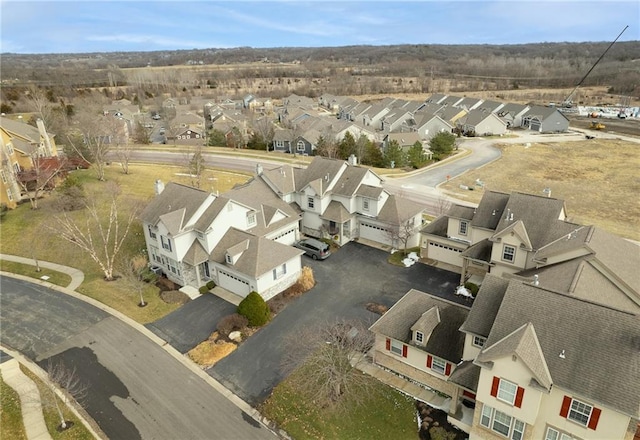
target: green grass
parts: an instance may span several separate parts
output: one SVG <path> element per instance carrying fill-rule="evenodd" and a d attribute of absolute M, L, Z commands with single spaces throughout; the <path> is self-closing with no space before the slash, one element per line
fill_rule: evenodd
<path fill-rule="evenodd" d="M 0 260 L 0 270 L 12 273 L 26 276 L 37 279 L 41 279 L 41 277 L 45 276 L 49 277 L 46 281 L 59 286 L 65 287 L 69 285 L 72 279 L 69 275 L 42 267 L 40 272 L 36 272 L 36 266 L 4 260 Z"/>
<path fill-rule="evenodd" d="M 56 428 L 60 425 L 60 419 L 52 400 L 50 405 L 47 404 L 48 399 L 53 399 L 47 385 L 27 368 L 21 365 L 21 369 L 23 373 L 33 380 L 36 384 L 39 390 L 43 404 L 43 412 L 47 428 L 53 440 L 93 440 L 94 436 L 91 433 L 85 426 L 81 420 L 77 418 L 65 404 L 56 395 L 56 398 L 62 409 L 65 421 L 69 421 L 73 422 L 73 426 L 65 431 L 58 432 Z"/>
<path fill-rule="evenodd" d="M 22 419 L 21 405 L 18 394 L 2 380 L 0 375 L 0 439 L 25 440 L 27 439 Z"/>
<path fill-rule="evenodd" d="M 52 262 L 76 268 L 84 272 L 85 280 L 77 291 L 110 306 L 140 323 L 146 323 L 155 321 L 178 307 L 174 304 L 167 304 L 159 298 L 157 287 L 151 286 L 147 287 L 144 296 L 148 304 L 144 309 L 137 306 L 139 300 L 136 294 L 117 281 L 106 282 L 99 267 L 79 248 L 47 231 L 46 224 L 56 227 L 53 218 L 56 213 L 47 207 L 49 199 L 45 199 L 40 202 L 41 209 L 31 210 L 28 203 L 21 205 L 6 214 L 0 223 L 0 253 L 33 258 L 35 254 L 39 260 Z M 190 178 L 184 175 L 186 170 L 181 167 L 160 165 L 149 165 L 135 164 L 130 166 L 130 175 L 123 175 L 119 164 L 112 164 L 106 168 L 106 181 L 117 181 L 122 189 L 122 193 L 141 208 L 154 196 L 154 181 L 161 177 L 164 182 L 173 181 L 184 184 L 190 184 Z M 203 180 L 211 186 L 205 190 L 224 192 L 230 189 L 236 184 L 245 182 L 249 177 L 244 174 L 212 170 L 207 170 Z M 127 239 L 120 256 L 135 255 L 145 251 L 145 243 L 141 224 L 136 222 Z M 97 181 L 93 170 L 80 170 L 73 172 L 82 183 L 88 193 L 104 190 L 106 183 Z M 79 211 L 71 214 L 81 216 L 83 212 Z"/>
<path fill-rule="evenodd" d="M 291 384 L 291 379 L 287 379 L 277 386 L 270 397 L 259 409 L 261 413 L 297 440 L 310 439 L 339 439 L 343 440 L 368 439 L 392 439 L 397 440 L 417 438 L 415 416 L 414 400 L 370 377 L 367 379 L 372 381 L 368 402 L 360 406 L 347 403 L 347 410 L 342 412 L 319 408 L 298 392 Z M 299 368 L 293 375 L 304 374 Z"/>

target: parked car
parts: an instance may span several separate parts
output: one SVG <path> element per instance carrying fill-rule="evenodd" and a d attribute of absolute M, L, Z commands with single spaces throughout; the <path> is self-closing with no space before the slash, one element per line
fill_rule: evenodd
<path fill-rule="evenodd" d="M 331 253 L 329 249 L 329 245 L 321 241 L 312 238 L 308 238 L 300 241 L 294 245 L 297 248 L 305 251 L 305 254 L 316 260 L 320 259 L 321 260 L 326 259 Z"/>

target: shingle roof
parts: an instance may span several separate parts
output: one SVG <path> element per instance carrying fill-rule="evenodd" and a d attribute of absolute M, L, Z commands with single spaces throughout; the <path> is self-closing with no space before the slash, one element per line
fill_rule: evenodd
<path fill-rule="evenodd" d="M 349 213 L 340 202 L 336 201 L 331 201 L 328 205 L 324 212 L 322 213 L 321 218 L 338 223 L 344 223 L 352 217 Z"/>
<path fill-rule="evenodd" d="M 273 188 L 280 194 L 289 194 L 295 191 L 295 186 L 294 171 L 290 165 L 282 165 L 282 166 L 268 170 L 263 170 L 262 178 L 270 183 Z"/>
<path fill-rule="evenodd" d="M 242 252 L 240 256 L 232 267 L 242 273 L 250 276 L 257 277 L 288 261 L 304 252 L 293 247 L 271 240 L 262 237 L 258 237 L 246 232 L 234 228 L 230 228 L 210 254 L 210 260 L 223 264 L 227 264 L 225 258 L 226 252 L 230 250 L 234 253 Z"/>
<path fill-rule="evenodd" d="M 640 417 L 640 381 L 637 376 L 640 369 L 640 321 L 639 316 L 537 287 L 530 284 L 512 280 L 509 284 L 486 344 L 489 347 L 525 324 L 529 323 L 533 325 L 554 384 L 559 387 L 583 396 L 636 418 Z M 602 380 L 613 376 L 615 380 Z"/>
<path fill-rule="evenodd" d="M 489 263 L 491 260 L 492 248 L 493 244 L 487 239 L 484 239 L 470 246 L 460 254 L 464 257 L 470 258 L 474 260 L 483 261 Z"/>
<path fill-rule="evenodd" d="M 470 333 L 484 337 L 488 336 L 503 299 L 505 293 L 509 283 L 508 280 L 493 275 L 487 274 L 474 300 L 473 306 L 466 320 L 460 328 L 461 331 Z"/>
<path fill-rule="evenodd" d="M 476 208 L 460 205 L 454 204 L 448 211 L 446 215 L 451 218 L 455 218 L 468 220 L 472 220 L 474 217 L 474 213 Z"/>
<path fill-rule="evenodd" d="M 381 195 L 385 188 L 373 186 L 365 184 L 361 184 L 356 193 L 359 196 L 376 199 Z"/>
<path fill-rule="evenodd" d="M 469 313 L 468 308 L 430 295 L 424 292 L 413 289 L 406 294 L 388 311 L 371 326 L 370 331 L 407 343 L 411 341 L 411 326 L 421 317 L 423 313 L 434 307 L 437 307 L 442 321 L 435 327 L 431 336 L 424 347 L 418 347 L 429 353 L 446 360 L 457 364 L 461 359 L 464 345 L 464 334 L 458 331 L 458 329 Z"/>
<path fill-rule="evenodd" d="M 328 184 L 333 181 L 341 170 L 346 164 L 346 162 L 341 160 L 324 158 L 320 156 L 316 156 L 307 168 L 295 174 L 296 190 L 300 191 L 310 183 L 319 179 L 324 179 L 328 176 L 326 183 Z"/>
<path fill-rule="evenodd" d="M 335 185 L 333 189 L 333 194 L 342 195 L 349 197 L 352 197 L 361 184 L 363 179 L 368 171 L 366 168 L 355 166 L 348 166 L 344 171 Z"/>
<path fill-rule="evenodd" d="M 208 260 L 209 255 L 208 254 L 201 244 L 199 240 L 195 240 L 190 248 L 183 257 L 183 261 L 193 266 L 195 266 L 203 262 Z"/>
<path fill-rule="evenodd" d="M 0 117 L 0 127 L 4 128 L 6 132 L 7 132 L 14 137 L 13 143 L 15 148 L 30 154 L 35 150 L 40 142 L 41 137 L 38 129 L 24 122 L 15 121 L 5 117 Z"/>
<path fill-rule="evenodd" d="M 448 218 L 445 216 L 441 216 L 427 224 L 424 228 L 421 229 L 421 233 L 435 235 L 443 237 L 447 237 L 448 223 Z"/>
<path fill-rule="evenodd" d="M 202 232 L 206 232 L 213 222 L 228 203 L 230 203 L 229 199 L 222 197 L 217 197 L 205 210 L 195 223 L 194 225 L 194 229 Z"/>
<path fill-rule="evenodd" d="M 509 194 L 492 191 L 486 191 L 483 196 L 477 208 L 471 224 L 474 228 L 475 227 L 491 230 L 495 230 L 502 216 L 505 207 L 509 199 Z"/>
<path fill-rule="evenodd" d="M 424 205 L 412 201 L 395 195 L 390 195 L 384 204 L 378 215 L 377 219 L 383 222 L 396 225 L 401 223 L 420 213 L 425 209 Z"/>
<path fill-rule="evenodd" d="M 143 211 L 140 216 L 143 221 L 155 225 L 159 221 L 160 217 L 168 213 L 184 210 L 183 218 L 186 223 L 210 195 L 209 193 L 195 188 L 171 182 L 169 182 L 165 187 L 161 194 L 152 199 Z M 184 225 L 181 221 L 180 227 Z"/>
<path fill-rule="evenodd" d="M 473 363 L 472 361 L 462 361 L 455 369 L 449 377 L 447 381 L 454 383 L 474 392 L 474 394 L 477 390 L 481 368 Z"/>

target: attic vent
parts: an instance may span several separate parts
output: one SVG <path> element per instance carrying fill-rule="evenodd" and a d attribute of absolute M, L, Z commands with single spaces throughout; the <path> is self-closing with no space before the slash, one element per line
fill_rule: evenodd
<path fill-rule="evenodd" d="M 574 230 L 568 234 L 566 238 L 568 240 L 575 239 L 577 235 L 577 230 Z"/>
<path fill-rule="evenodd" d="M 495 216 L 497 212 L 495 209 L 492 211 L 492 216 Z"/>
<path fill-rule="evenodd" d="M 561 359 L 565 359 L 566 357 L 564 348 L 559 355 L 559 356 Z"/>
<path fill-rule="evenodd" d="M 507 210 L 507 212 L 505 217 L 505 221 L 506 220 L 508 221 L 511 214 L 511 211 L 509 207 Z"/>
<path fill-rule="evenodd" d="M 324 179 L 327 183 L 329 180 L 329 174 L 326 174 L 324 178 Z"/>

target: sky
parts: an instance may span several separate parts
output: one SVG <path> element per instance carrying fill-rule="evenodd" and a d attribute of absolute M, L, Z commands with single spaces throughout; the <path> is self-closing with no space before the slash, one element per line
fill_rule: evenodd
<path fill-rule="evenodd" d="M 71 53 L 226 48 L 247 46 L 257 48 L 288 47 L 330 47 L 354 45 L 433 44 L 511 44 L 551 42 L 611 41 L 629 24 L 619 41 L 640 40 L 640 0 L 566 1 L 562 0 L 460 1 L 404 1 L 382 0 L 354 1 L 294 0 L 236 1 L 169 1 L 165 0 L 147 1 L 60 1 L 0 0 L 0 53 Z"/>

